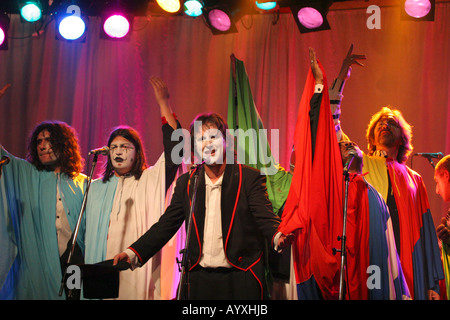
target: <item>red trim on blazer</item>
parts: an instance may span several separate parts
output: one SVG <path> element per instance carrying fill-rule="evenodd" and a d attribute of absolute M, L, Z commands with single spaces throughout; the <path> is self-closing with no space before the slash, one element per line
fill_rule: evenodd
<path fill-rule="evenodd" d="M 238 267 L 230 262 L 227 255 L 227 248 L 229 237 L 231 232 L 231 228 L 232 228 L 235 215 L 237 206 L 239 200 L 241 187 L 242 185 L 242 165 L 238 163 L 239 169 L 239 184 L 237 194 L 230 224 L 228 232 L 226 239 L 225 246 L 224 250 L 227 261 L 234 267 L 238 269 L 246 271 L 245 269 Z"/>
<path fill-rule="evenodd" d="M 190 272 L 199 262 L 201 257 L 202 251 L 202 246 L 199 235 L 198 228 L 196 223 L 194 211 L 192 213 L 192 219 L 196 234 L 199 246 L 199 250 L 200 248 L 198 259 L 189 270 Z M 198 169 L 198 167 L 193 170 L 189 178 L 188 183 L 187 190 L 188 198 L 190 202 L 190 205 L 192 205 L 190 197 L 189 189 L 190 185 L 190 181 L 193 175 Z"/>
<path fill-rule="evenodd" d="M 134 248 L 130 247 L 127 248 L 131 250 L 136 254 L 136 255 L 138 258 L 141 264 L 143 264 L 143 260 L 139 254 Z"/>
<path fill-rule="evenodd" d="M 250 271 L 257 281 L 259 283 L 260 287 L 261 291 L 260 289 L 261 295 L 261 300 L 263 300 L 264 292 L 264 291 L 261 281 L 256 275 L 252 269 L 250 269 Z"/>
<path fill-rule="evenodd" d="M 163 125 L 168 123 L 167 119 L 163 116 L 162 118 L 161 116 L 161 120 Z M 172 113 L 173 117 L 174 115 L 175 120 L 177 120 L 177 117 L 175 113 Z"/>

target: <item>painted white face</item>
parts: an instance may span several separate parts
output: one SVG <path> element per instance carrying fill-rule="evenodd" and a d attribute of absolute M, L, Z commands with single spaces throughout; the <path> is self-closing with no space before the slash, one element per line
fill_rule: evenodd
<path fill-rule="evenodd" d="M 58 155 L 57 155 L 53 152 L 52 145 L 50 141 L 50 134 L 48 130 L 43 130 L 38 134 L 37 139 L 37 152 L 39 159 L 42 164 L 47 166 L 55 164 L 55 163 L 58 159 Z"/>
<path fill-rule="evenodd" d="M 203 125 L 201 135 L 200 132 L 195 132 L 195 137 L 194 141 L 195 145 L 195 151 L 197 156 L 204 160 L 206 164 L 210 165 L 217 164 L 223 164 L 224 160 L 225 140 L 220 130 L 214 127 L 208 127 L 204 126 Z"/>
<path fill-rule="evenodd" d="M 111 162 L 116 174 L 121 175 L 127 174 L 131 171 L 136 160 L 136 151 L 134 146 L 132 142 L 121 136 L 117 136 L 110 144 L 110 154 Z"/>

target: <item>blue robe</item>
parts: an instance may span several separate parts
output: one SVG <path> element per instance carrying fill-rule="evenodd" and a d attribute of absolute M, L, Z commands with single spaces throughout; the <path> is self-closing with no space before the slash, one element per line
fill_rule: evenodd
<path fill-rule="evenodd" d="M 78 220 L 84 193 L 86 177 L 81 174 L 72 179 L 64 174 L 57 174 L 53 172 L 39 171 L 30 163 L 22 159 L 14 157 L 1 147 L 0 156 L 8 155 L 11 160 L 3 169 L 0 187 L 2 217 L 7 217 L 6 231 L 11 241 L 17 248 L 17 253 L 12 266 L 9 270 L 0 270 L 2 272 L 8 272 L 5 282 L 1 284 L 0 298 L 11 299 L 65 299 L 65 294 L 59 297 L 59 292 L 62 276 L 55 223 L 56 219 L 56 188 L 58 182 L 64 207 L 71 229 L 74 230 Z M 84 240 L 85 226 L 84 221 L 80 226 L 79 234 L 77 238 L 79 247 L 84 250 Z M 1 233 L 6 230 L 2 226 Z"/>

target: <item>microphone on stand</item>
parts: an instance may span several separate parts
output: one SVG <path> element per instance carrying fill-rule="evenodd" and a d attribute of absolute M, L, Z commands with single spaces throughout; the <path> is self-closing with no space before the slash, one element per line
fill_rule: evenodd
<path fill-rule="evenodd" d="M 435 153 L 416 153 L 415 155 L 424 157 L 425 158 L 430 159 L 435 158 L 440 159 L 444 156 L 442 152 L 439 152 Z"/>
<path fill-rule="evenodd" d="M 97 154 L 108 155 L 109 153 L 109 147 L 105 146 L 103 147 L 91 150 L 88 154 L 88 155 L 95 154 L 95 155 Z"/>
<path fill-rule="evenodd" d="M 348 153 L 347 161 L 344 167 L 344 171 L 346 172 L 350 166 L 354 158 L 357 154 L 356 151 L 352 150 L 351 149 Z"/>

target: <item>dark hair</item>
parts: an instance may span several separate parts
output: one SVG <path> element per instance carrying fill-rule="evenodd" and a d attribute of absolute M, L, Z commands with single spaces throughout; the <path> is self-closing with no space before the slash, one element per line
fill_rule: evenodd
<path fill-rule="evenodd" d="M 201 113 L 196 116 L 193 120 L 190 125 L 191 152 L 193 155 L 195 151 L 194 145 L 195 141 L 194 133 L 195 127 L 195 122 L 201 122 L 202 126 L 209 128 L 213 127 L 218 129 L 221 133 L 224 140 L 232 142 L 234 141 L 234 137 L 231 136 L 228 130 L 228 124 L 220 114 L 212 112 L 206 113 Z M 226 145 L 226 149 L 227 155 L 230 151 L 236 158 L 236 153 L 234 150 L 234 142 Z M 226 138 L 228 134 L 228 139 Z M 225 155 L 225 149 L 224 152 Z"/>
<path fill-rule="evenodd" d="M 145 154 L 143 146 L 139 135 L 137 131 L 131 127 L 125 126 L 119 126 L 114 129 L 111 133 L 108 140 L 108 148 L 114 139 L 119 136 L 124 138 L 128 140 L 133 144 L 136 151 L 136 160 L 130 173 L 132 175 L 138 180 L 141 176 L 143 171 L 147 168 Z M 108 156 L 108 160 L 105 167 L 102 180 L 104 182 L 108 181 L 110 177 L 114 174 L 114 169 L 112 165 L 111 158 L 112 157 Z"/>
<path fill-rule="evenodd" d="M 388 107 L 383 107 L 380 111 L 373 115 L 370 122 L 366 133 L 366 137 L 368 142 L 368 154 L 371 155 L 376 151 L 376 147 L 375 143 L 374 132 L 376 125 L 381 118 L 387 115 L 392 115 L 397 122 L 401 132 L 402 143 L 399 148 L 397 158 L 396 160 L 400 163 L 405 163 L 407 159 L 413 150 L 413 146 L 411 142 L 412 138 L 412 127 L 406 121 L 399 110 L 391 109 L 389 105 Z"/>
<path fill-rule="evenodd" d="M 43 165 L 39 159 L 37 148 L 37 137 L 42 131 L 47 130 L 50 134 L 50 141 L 53 152 L 59 157 L 56 161 L 55 166 L 60 168 L 61 172 L 66 174 L 72 178 L 78 175 L 82 170 L 84 166 L 84 160 L 81 156 L 76 130 L 64 122 L 58 121 L 44 121 L 36 126 L 29 138 L 28 145 L 28 152 L 26 158 L 31 163 L 39 170 L 50 170 L 48 166 Z"/>

